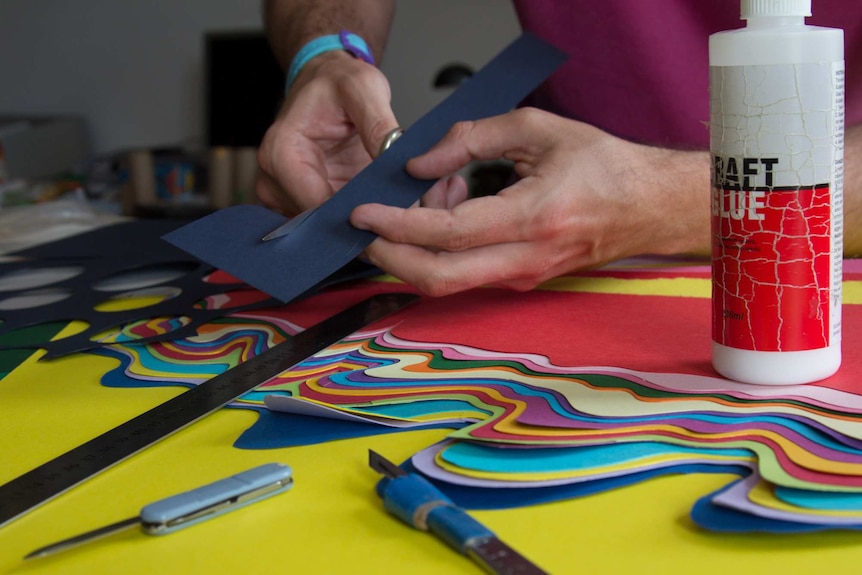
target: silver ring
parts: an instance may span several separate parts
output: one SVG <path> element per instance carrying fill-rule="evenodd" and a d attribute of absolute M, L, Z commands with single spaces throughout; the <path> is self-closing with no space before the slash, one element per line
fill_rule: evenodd
<path fill-rule="evenodd" d="M 395 141 L 403 135 L 403 130 L 399 127 L 394 128 L 394 129 L 387 133 L 380 147 L 378 154 L 378 156 L 390 148 Z"/>

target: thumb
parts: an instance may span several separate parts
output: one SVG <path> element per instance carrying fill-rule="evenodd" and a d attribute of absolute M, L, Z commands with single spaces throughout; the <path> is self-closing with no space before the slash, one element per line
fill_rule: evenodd
<path fill-rule="evenodd" d="M 365 149 L 372 158 L 379 155 L 383 143 L 389 134 L 399 126 L 391 106 L 391 95 L 389 85 L 383 73 L 375 69 L 376 75 L 364 75 L 364 79 L 359 79 L 350 89 L 350 93 L 345 103 L 345 111 L 356 128 Z"/>

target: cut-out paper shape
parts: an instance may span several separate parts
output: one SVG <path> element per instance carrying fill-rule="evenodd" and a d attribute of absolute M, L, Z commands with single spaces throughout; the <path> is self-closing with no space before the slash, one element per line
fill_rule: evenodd
<path fill-rule="evenodd" d="M 168 262 L 157 264 L 153 266 L 145 266 L 125 270 L 101 279 L 92 286 L 96 291 L 113 292 L 138 290 L 155 286 L 180 278 L 196 269 L 199 264 L 190 262 Z"/>
<path fill-rule="evenodd" d="M 270 409 L 279 412 L 336 419 L 374 424 L 401 429 L 414 429 L 425 425 L 429 422 L 414 418 L 409 419 L 392 415 L 377 415 L 370 413 L 361 413 L 341 407 L 336 408 L 318 402 L 281 395 L 272 394 L 264 396 L 264 404 Z M 436 415 L 431 421 L 439 426 L 458 427 L 471 420 L 465 418 L 461 415 L 464 403 L 448 398 L 443 400 L 432 400 L 435 404 L 432 409 Z M 440 413 L 449 414 L 455 411 L 452 403 L 458 403 L 458 415 L 453 417 L 445 415 L 441 417 Z M 404 406 L 415 408 L 420 401 L 410 401 Z"/>
<path fill-rule="evenodd" d="M 754 515 L 715 503 L 716 494 L 722 494 L 738 485 L 738 480 L 715 493 L 700 498 L 694 505 L 691 512 L 691 518 L 697 525 L 712 531 L 734 533 L 754 533 L 759 532 L 789 534 L 794 533 L 808 533 L 836 529 L 835 525 L 793 522 L 778 520 Z M 841 526 L 842 529 L 850 529 L 850 526 Z"/>
<path fill-rule="evenodd" d="M 512 109 L 563 63 L 566 55 L 528 32 L 511 44 L 433 109 L 409 127 L 399 139 L 323 204 L 302 216 L 304 221 L 285 236 L 264 242 L 263 237 L 288 221 L 281 216 L 258 206 L 237 206 L 218 211 L 165 236 L 167 241 L 284 302 L 289 302 L 358 256 L 376 238 L 373 233 L 355 228 L 349 222 L 350 213 L 359 204 L 374 202 L 406 208 L 418 200 L 433 185 L 433 181 L 415 179 L 407 174 L 404 167 L 409 159 L 431 149 L 457 121 L 473 120 L 504 113 Z"/>
<path fill-rule="evenodd" d="M 521 507 L 558 501 L 601 493 L 663 476 L 694 473 L 726 474 L 745 476 L 751 471 L 747 467 L 721 466 L 706 464 L 691 464 L 669 467 L 657 468 L 596 480 L 530 488 L 514 487 L 477 487 L 446 482 L 431 478 L 427 478 L 459 506 L 470 509 L 501 509 Z M 400 466 L 408 472 L 422 473 L 408 460 Z M 784 522 L 777 522 L 784 526 Z"/>
<path fill-rule="evenodd" d="M 772 487 L 757 474 L 753 474 L 711 498 L 713 503 L 751 515 L 786 522 L 858 529 L 862 529 L 862 512 L 854 511 L 828 511 L 820 509 L 800 508 L 783 503 L 772 496 Z M 817 496 L 819 492 L 813 491 L 809 493 L 812 498 Z"/>
<path fill-rule="evenodd" d="M 0 300 L 0 311 L 27 310 L 60 302 L 69 298 L 71 294 L 65 290 L 53 288 L 34 290 L 24 294 L 12 295 Z"/>
<path fill-rule="evenodd" d="M 211 319 L 242 310 L 277 305 L 276 301 L 257 292 L 254 298 L 223 297 L 226 292 L 248 289 L 248 285 L 219 271 L 161 240 L 162 235 L 183 223 L 174 221 L 140 220 L 119 223 L 18 252 L 15 259 L 0 263 L 0 338 L 0 349 L 46 349 L 45 360 L 114 343 L 119 340 L 138 339 L 143 343 L 184 337 L 194 334 L 199 326 Z M 24 327 L 80 321 L 83 329 L 62 338 L 50 341 L 20 336 Z M 137 296 L 169 289 L 171 296 L 142 307 L 105 304 L 120 296 L 118 292 L 155 289 Z M 331 285 L 378 273 L 374 266 L 354 262 L 312 289 L 309 294 Z M 144 336 L 135 326 L 141 324 L 161 325 Z"/>
<path fill-rule="evenodd" d="M 593 374 L 579 367 L 557 367 L 552 374 L 534 372 L 509 360 L 480 365 L 463 346 L 459 350 L 465 359 L 444 361 L 436 351 L 446 344 L 429 344 L 426 350 L 404 350 L 399 339 L 384 331 L 357 343 L 346 363 L 356 366 L 366 363 L 365 369 L 337 373 L 319 364 L 315 367 L 328 375 L 310 378 L 309 369 L 298 365 L 298 379 L 288 382 L 284 374 L 263 385 L 259 391 L 277 390 L 357 413 L 367 406 L 396 399 L 401 403 L 408 397 L 423 400 L 415 406 L 432 405 L 425 400 L 472 394 L 495 416 L 453 432 L 451 437 L 514 444 L 554 446 L 596 445 L 605 442 L 633 442 L 657 440 L 680 446 L 706 446 L 748 449 L 758 454 L 759 470 L 771 480 L 793 487 L 828 486 L 833 489 L 862 490 L 862 451 L 844 445 L 825 433 L 794 419 L 776 417 L 777 406 L 770 405 L 765 413 L 756 402 L 739 401 L 733 406 L 702 401 L 697 394 L 683 395 L 675 391 L 673 400 L 661 402 L 639 400 L 637 409 L 627 407 L 639 388 L 637 382 L 604 373 Z M 862 415 L 843 412 L 843 406 L 830 406 L 845 419 L 831 418 L 827 413 L 817 413 L 817 422 L 835 431 L 828 423 L 855 430 L 862 421 Z M 526 426 L 519 419 L 532 410 L 544 414 Z M 606 412 L 596 415 L 578 408 L 600 404 Z M 337 347 L 339 364 L 345 364 L 344 349 Z M 548 402 L 557 400 L 557 411 L 547 409 Z M 613 404 L 620 398 L 626 398 L 622 408 Z M 433 416 L 416 420 L 426 424 Z M 647 379 L 649 374 L 640 373 L 640 379 Z M 806 410 L 799 415 L 812 416 Z M 487 355 L 480 350 L 475 356 Z M 502 365 L 496 371 L 491 365 Z"/>
<path fill-rule="evenodd" d="M 827 522 L 862 525 L 862 512 L 853 508 L 831 509 L 821 505 L 810 507 L 799 507 L 785 501 L 778 497 L 775 492 L 776 486 L 762 479 L 751 486 L 746 497 L 750 503 L 762 510 L 768 510 L 785 514 L 785 520 L 807 522 Z M 826 492 L 830 496 L 830 500 L 834 502 L 837 498 L 845 495 L 854 498 L 858 495 L 853 493 Z M 816 495 L 824 492 L 820 491 L 810 491 Z"/>
<path fill-rule="evenodd" d="M 846 493 L 818 492 L 788 488 L 779 486 L 775 486 L 774 490 L 775 496 L 795 506 L 799 507 L 815 509 L 836 510 L 851 510 L 862 511 L 862 494 Z"/>
<path fill-rule="evenodd" d="M 430 447 L 414 455 L 411 460 L 413 466 L 427 477 L 451 484 L 481 488 L 517 488 L 532 489 L 561 486 L 608 479 L 659 469 L 673 469 L 688 465 L 713 465 L 735 469 L 753 466 L 754 455 L 746 450 L 691 448 L 681 448 L 673 445 L 647 442 L 626 445 L 608 444 L 589 447 L 542 449 L 501 449 L 497 447 L 450 440 Z M 481 471 L 475 473 L 475 467 L 482 467 Z"/>
<path fill-rule="evenodd" d="M 95 306 L 94 310 L 108 313 L 152 306 L 163 301 L 177 297 L 182 293 L 181 289 L 177 287 L 168 285 L 153 287 L 122 293 L 112 295 Z"/>
<path fill-rule="evenodd" d="M 0 293 L 10 291 L 30 290 L 43 287 L 75 277 L 84 271 L 82 267 L 52 266 L 53 267 L 37 268 L 25 267 L 4 273 L 0 279 Z"/>

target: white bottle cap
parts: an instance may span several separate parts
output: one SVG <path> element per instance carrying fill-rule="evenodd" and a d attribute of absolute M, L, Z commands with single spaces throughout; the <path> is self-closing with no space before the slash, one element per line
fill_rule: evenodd
<path fill-rule="evenodd" d="M 752 17 L 767 16 L 811 16 L 811 0 L 741 0 L 741 19 L 746 20 Z"/>

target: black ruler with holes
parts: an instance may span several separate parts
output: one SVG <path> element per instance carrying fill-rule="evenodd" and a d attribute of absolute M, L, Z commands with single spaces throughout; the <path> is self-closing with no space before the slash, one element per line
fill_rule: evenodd
<path fill-rule="evenodd" d="M 26 473 L 0 487 L 0 527 L 84 481 L 211 413 L 270 379 L 365 326 L 401 309 L 419 299 L 415 294 L 398 293 L 375 295 L 333 316 L 211 379 Z"/>

